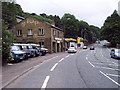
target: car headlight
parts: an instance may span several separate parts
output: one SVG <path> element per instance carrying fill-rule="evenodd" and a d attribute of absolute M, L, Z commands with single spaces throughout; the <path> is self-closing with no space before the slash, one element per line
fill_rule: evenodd
<path fill-rule="evenodd" d="M 15 56 L 18 57 L 18 55 Z"/>

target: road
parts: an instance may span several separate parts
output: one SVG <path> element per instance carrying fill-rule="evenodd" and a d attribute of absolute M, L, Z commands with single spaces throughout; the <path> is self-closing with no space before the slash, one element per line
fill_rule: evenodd
<path fill-rule="evenodd" d="M 5 87 L 8 88 L 116 88 L 120 87 L 119 76 L 120 69 L 118 68 L 120 65 L 120 64 L 119 60 L 111 59 L 109 53 L 110 53 L 110 49 L 102 47 L 102 45 L 100 44 L 95 44 L 95 50 L 83 49 L 79 49 L 78 48 L 77 53 L 73 54 L 74 53 L 67 53 L 57 56 L 56 56 L 45 62 L 36 66 L 35 67 L 35 68 L 28 72 L 24 74 L 24 75 L 17 79 L 12 83 Z"/>

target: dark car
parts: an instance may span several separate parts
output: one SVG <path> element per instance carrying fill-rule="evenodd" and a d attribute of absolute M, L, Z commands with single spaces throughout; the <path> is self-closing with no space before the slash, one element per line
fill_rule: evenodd
<path fill-rule="evenodd" d="M 90 46 L 90 50 L 94 50 L 96 48 L 94 46 Z"/>
<path fill-rule="evenodd" d="M 19 50 L 21 49 L 17 46 L 11 46 L 10 49 L 10 51 L 12 59 L 10 62 L 19 62 L 23 60 L 23 58 L 24 60 L 26 56 L 26 52 Z"/>
<path fill-rule="evenodd" d="M 120 49 L 112 49 L 110 53 L 112 59 L 113 58 L 120 59 Z"/>
<path fill-rule="evenodd" d="M 45 55 L 48 53 L 48 49 L 44 48 L 41 48 L 39 44 L 30 44 L 32 47 L 40 52 L 40 55 L 44 56 Z"/>
<path fill-rule="evenodd" d="M 27 46 L 27 49 L 31 50 L 32 53 L 33 51 L 33 58 L 35 56 L 39 56 L 40 54 L 39 50 L 38 50 L 31 45 L 29 43 Z"/>

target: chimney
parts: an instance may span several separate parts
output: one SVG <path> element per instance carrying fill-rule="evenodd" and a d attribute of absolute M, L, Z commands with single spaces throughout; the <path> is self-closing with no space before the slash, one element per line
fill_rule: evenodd
<path fill-rule="evenodd" d="M 55 22 L 53 18 L 52 21 L 52 26 L 55 26 Z"/>

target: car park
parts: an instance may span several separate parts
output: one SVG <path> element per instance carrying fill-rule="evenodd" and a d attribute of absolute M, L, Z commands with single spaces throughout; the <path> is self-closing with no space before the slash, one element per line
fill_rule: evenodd
<path fill-rule="evenodd" d="M 76 53 L 78 51 L 74 48 L 76 47 L 69 47 L 68 49 L 68 53 Z"/>
<path fill-rule="evenodd" d="M 90 46 L 90 50 L 94 50 L 96 48 L 94 46 Z"/>
<path fill-rule="evenodd" d="M 120 49 L 112 49 L 110 53 L 112 59 L 113 58 L 120 59 Z"/>
<path fill-rule="evenodd" d="M 10 62 L 19 62 L 23 60 L 23 58 L 24 60 L 26 56 L 26 52 L 19 50 L 21 49 L 17 46 L 11 46 L 10 49 L 10 51 L 12 59 Z"/>

